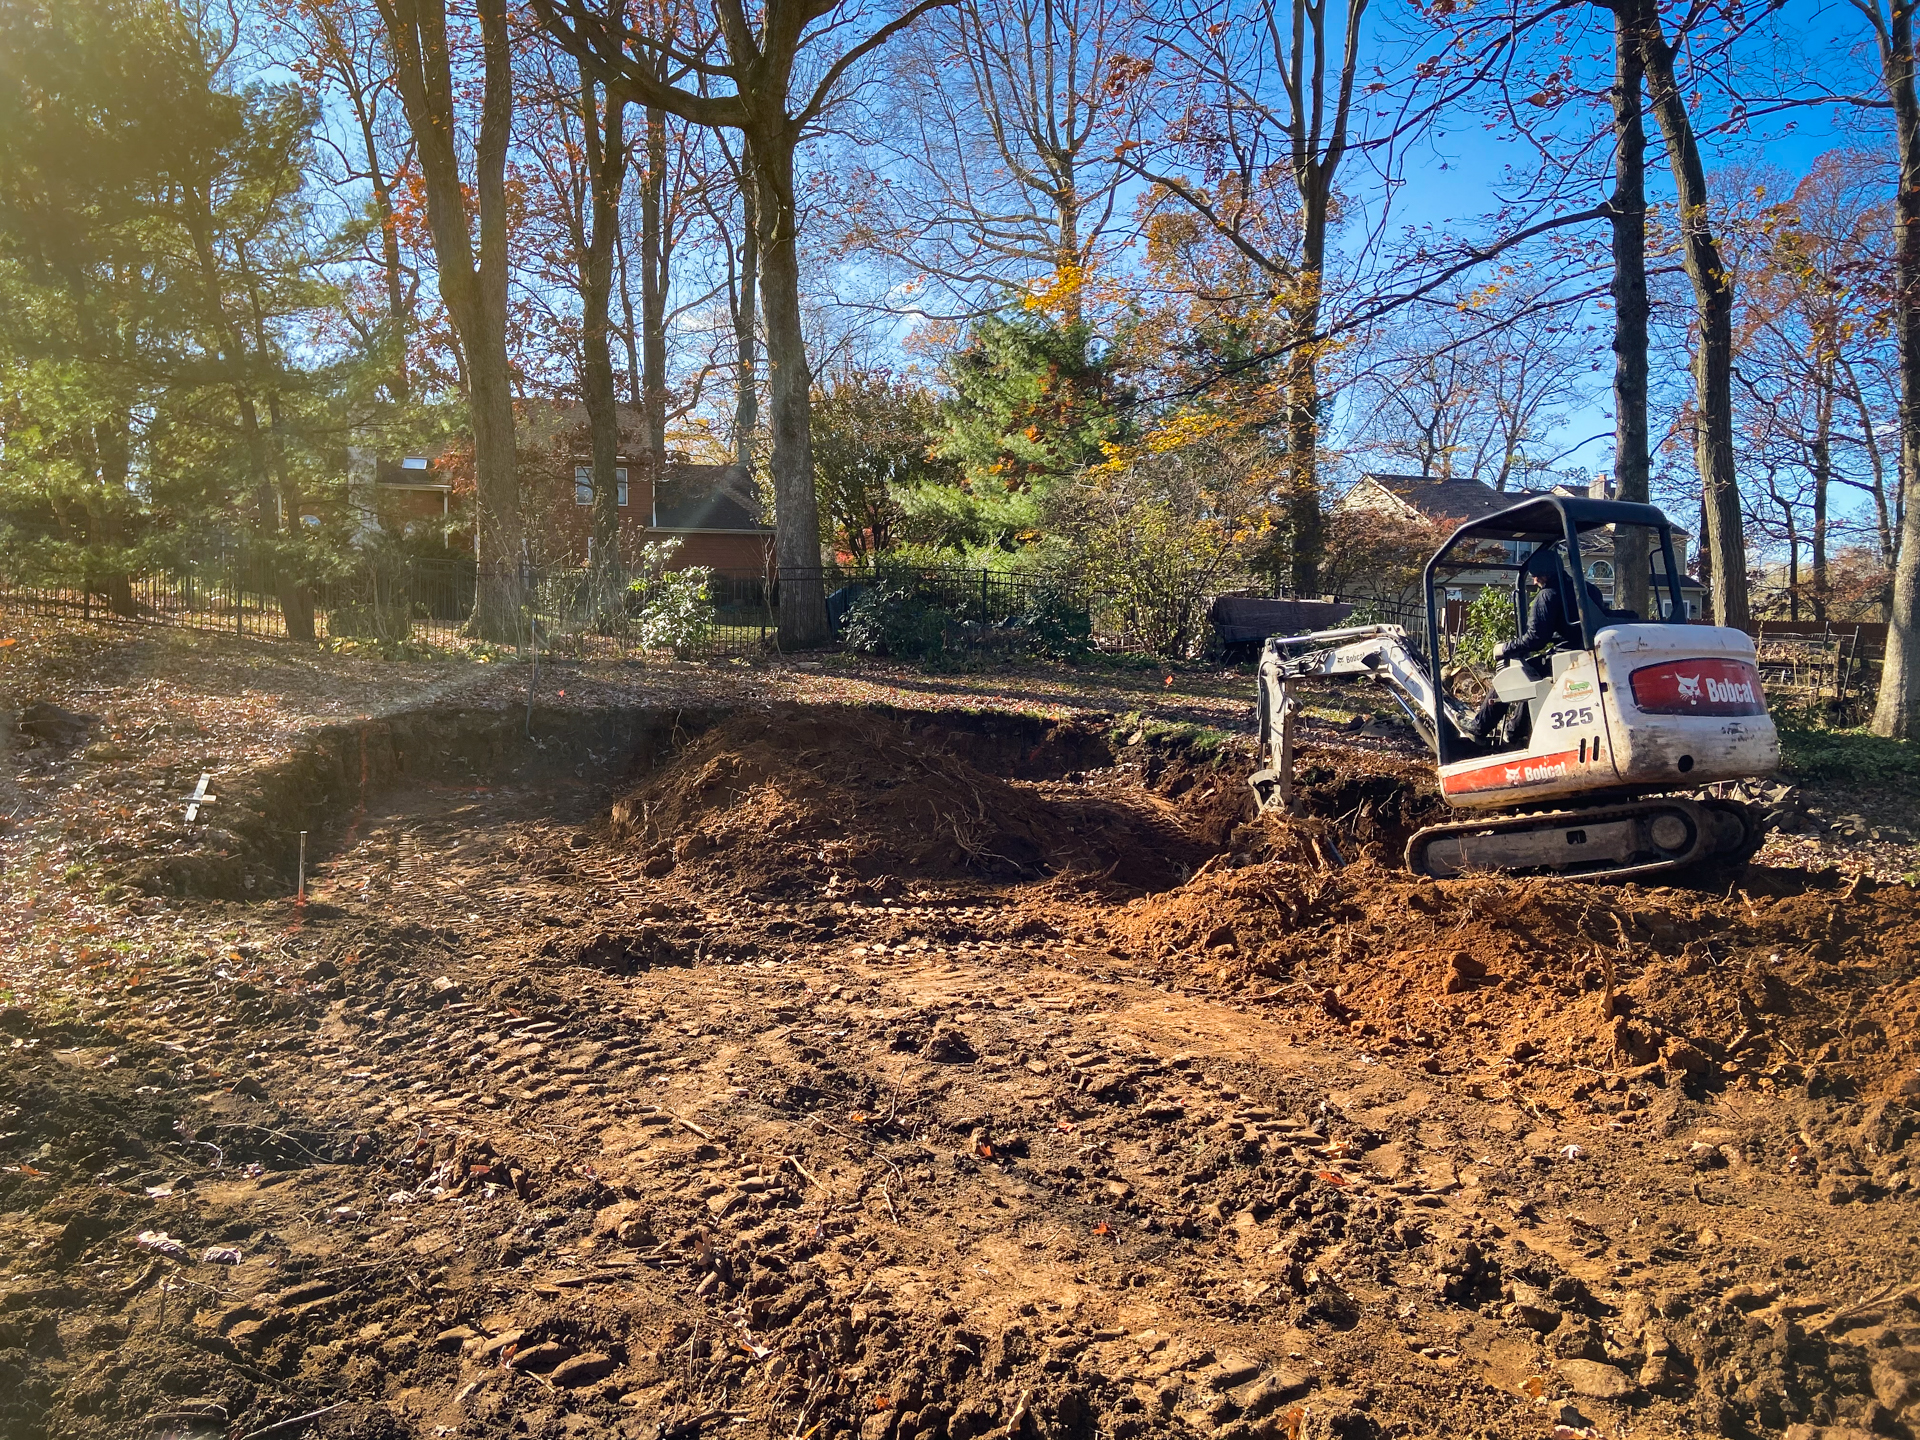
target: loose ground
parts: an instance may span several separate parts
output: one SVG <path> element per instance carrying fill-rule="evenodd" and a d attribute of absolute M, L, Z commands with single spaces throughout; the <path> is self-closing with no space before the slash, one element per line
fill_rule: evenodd
<path fill-rule="evenodd" d="M 544 673 L 528 720 L 525 667 L 396 666 L 217 641 L 66 634 L 13 647 L 13 693 L 98 715 L 86 747 L 20 746 L 8 757 L 6 1064 L 0 1089 L 0 1433 L 17 1436 L 272 1435 L 1187 1435 L 1910 1434 L 1920 1383 L 1913 1137 L 1920 921 L 1904 839 L 1845 795 L 1804 787 L 1785 817 L 1812 836 L 1775 838 L 1755 870 L 1665 887 L 1416 881 L 1393 867 L 1399 842 L 1434 806 L 1417 757 L 1390 726 L 1350 727 L 1332 694 L 1308 728 L 1309 821 L 1245 823 L 1245 677 L 1101 672 L 929 677 L 824 664 Z M 294 828 L 312 830 L 309 903 L 286 896 Z M 201 771 L 215 772 L 213 819 L 188 831 L 183 803 Z"/>

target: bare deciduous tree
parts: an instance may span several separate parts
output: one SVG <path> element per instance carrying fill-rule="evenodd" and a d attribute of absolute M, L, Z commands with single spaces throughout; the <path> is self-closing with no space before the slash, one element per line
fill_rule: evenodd
<path fill-rule="evenodd" d="M 508 224 L 505 174 L 513 107 L 511 48 L 505 0 L 477 0 L 482 70 L 478 124 L 473 143 L 473 205 L 469 204 L 458 139 L 466 119 L 458 105 L 446 0 L 375 0 L 386 27 L 396 81 L 420 165 L 440 292 L 463 349 L 476 472 L 476 547 L 481 572 L 470 628 L 474 634 L 497 641 L 520 637 L 522 538 L 511 369 L 507 352 Z"/>
<path fill-rule="evenodd" d="M 1650 498 L 1651 462 L 1648 415 L 1650 303 L 1647 272 L 1645 162 L 1646 142 L 1642 93 L 1643 71 L 1638 31 L 1643 15 L 1642 0 L 1613 0 L 1615 74 L 1610 92 L 1614 139 L 1614 188 L 1608 203 L 1612 259 L 1611 296 L 1615 314 L 1613 399 L 1615 415 L 1614 490 L 1617 500 L 1646 504 Z M 1643 615 L 1652 615 L 1651 575 L 1645 530 L 1625 526 L 1615 533 L 1615 604 Z"/>
<path fill-rule="evenodd" d="M 1877 735 L 1920 740 L 1920 98 L 1916 95 L 1913 0 L 1889 0 L 1884 10 L 1878 0 L 1853 0 L 1871 26 L 1882 59 L 1882 85 L 1893 110 L 1899 172 L 1896 194 L 1893 316 L 1900 366 L 1899 468 L 1902 521 L 1887 648 L 1872 728 Z"/>
<path fill-rule="evenodd" d="M 1732 356 L 1733 280 L 1714 233 L 1704 162 L 1676 68 L 1675 53 L 1658 15 L 1655 0 L 1641 0 L 1647 7 L 1637 35 L 1651 103 L 1665 142 L 1677 194 L 1683 262 L 1695 296 L 1695 458 L 1703 487 L 1704 547 L 1711 558 L 1714 577 L 1712 608 L 1716 624 L 1743 627 L 1749 619 L 1745 541 L 1732 437 Z"/>
<path fill-rule="evenodd" d="M 1821 157 L 1798 183 L 1783 175 L 1761 175 L 1755 189 L 1787 198 L 1766 205 L 1748 221 L 1750 255 L 1741 263 L 1737 322 L 1736 410 L 1743 440 L 1804 477 L 1810 515 L 1794 529 L 1804 531 L 1810 562 L 1808 587 L 1814 618 L 1827 620 L 1830 589 L 1829 563 L 1836 523 L 1832 499 L 1835 487 L 1855 487 L 1870 501 L 1880 556 L 1890 569 L 1895 549 L 1889 499 L 1873 433 L 1876 416 L 1893 397 L 1874 383 L 1889 372 L 1891 329 L 1884 311 L 1891 211 L 1865 154 L 1837 150 Z"/>
<path fill-rule="evenodd" d="M 273 0 L 267 11 L 296 42 L 287 56 L 291 68 L 313 89 L 335 91 L 343 101 L 361 152 L 356 159 L 339 152 L 344 167 L 339 179 L 349 186 L 365 181 L 377 230 L 377 261 L 386 313 L 384 335 L 362 326 L 349 306 L 345 314 L 371 348 L 386 346 L 391 352 L 389 394 L 403 406 L 415 395 L 407 350 L 414 330 L 413 313 L 418 296 L 418 273 L 405 262 L 395 190 L 410 156 L 387 145 L 385 108 L 392 98 L 393 78 L 386 45 L 365 11 L 350 0 Z"/>
<path fill-rule="evenodd" d="M 1313 0 L 1181 0 L 1160 17 L 1152 39 L 1169 66 L 1162 103 L 1163 145 L 1128 158 L 1128 166 L 1165 196 L 1188 207 L 1258 268 L 1286 331 L 1282 347 L 1290 580 L 1297 594 L 1316 592 L 1322 543 L 1319 455 L 1324 406 L 1320 380 L 1322 313 L 1338 174 L 1349 153 L 1366 0 L 1347 0 L 1337 9 Z M 1195 181 L 1186 166 L 1209 178 Z"/>
<path fill-rule="evenodd" d="M 784 646 L 820 645 L 830 637 L 820 567 L 818 511 L 809 441 L 810 378 L 802 321 L 795 160 L 800 141 L 821 119 L 857 64 L 946 0 L 925 0 L 874 24 L 858 4 L 835 5 L 834 0 L 770 0 L 751 17 L 740 0 L 714 0 L 714 36 L 690 40 L 685 33 L 650 33 L 623 20 L 615 25 L 583 0 L 535 0 L 535 8 L 553 39 L 612 84 L 624 86 L 637 101 L 700 125 L 738 130 L 745 138 L 754 183 L 761 245 L 761 291 L 770 379 L 776 548 L 780 570 L 779 635 Z M 697 80 L 727 85 L 732 93 L 715 94 L 670 83 L 660 75 L 662 58 L 684 65 Z M 818 77 L 808 86 L 798 73 L 803 58 L 813 62 Z"/>
<path fill-rule="evenodd" d="M 1424 476 L 1480 478 L 1499 490 L 1551 472 L 1564 455 L 1546 448 L 1565 411 L 1580 398 L 1594 367 L 1576 310 L 1546 287 L 1511 282 L 1463 293 L 1412 318 L 1401 318 L 1375 343 L 1382 352 L 1352 382 L 1358 452 L 1396 469 L 1412 468 Z"/>
<path fill-rule="evenodd" d="M 885 158 L 879 165 L 855 165 L 838 190 L 847 225 L 863 248 L 887 255 L 949 291 L 948 309 L 970 315 L 1001 303 L 1007 286 L 1056 276 L 1069 324 L 1082 318 L 1080 279 L 1095 270 L 1113 238 L 1112 223 L 1126 170 L 1115 156 L 1127 139 L 1131 108 L 1125 87 L 1114 83 L 1135 31 L 1135 10 L 1122 0 L 961 0 L 924 26 L 894 54 L 886 110 L 856 138 L 861 146 L 878 144 Z"/>

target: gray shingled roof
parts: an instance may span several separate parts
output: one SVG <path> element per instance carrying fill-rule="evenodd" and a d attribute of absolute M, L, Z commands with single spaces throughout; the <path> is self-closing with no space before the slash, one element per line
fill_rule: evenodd
<path fill-rule="evenodd" d="M 1371 480 L 1431 520 L 1475 521 L 1532 497 L 1524 493 L 1498 491 L 1483 481 L 1473 478 L 1442 479 L 1435 477 L 1370 473 L 1365 478 Z"/>
<path fill-rule="evenodd" d="M 671 530 L 772 533 L 760 518 L 758 501 L 750 474 L 738 465 L 668 463 L 654 495 L 654 529 Z"/>

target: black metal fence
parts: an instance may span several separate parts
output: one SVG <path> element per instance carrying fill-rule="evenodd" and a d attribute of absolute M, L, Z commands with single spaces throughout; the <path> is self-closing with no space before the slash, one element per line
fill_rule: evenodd
<path fill-rule="evenodd" d="M 484 570 L 469 559 L 372 556 L 320 576 L 291 574 L 243 555 L 175 563 L 135 573 L 81 580 L 21 579 L 0 566 L 0 611 L 84 622 L 168 627 L 416 654 L 534 650 L 596 658 L 629 658 L 651 650 L 702 655 L 747 652 L 767 644 L 776 622 L 777 582 L 761 572 L 699 572 L 692 576 L 639 574 L 622 569 L 532 565 Z"/>
<path fill-rule="evenodd" d="M 291 574 L 268 558 L 234 552 L 87 579 L 21 578 L 0 561 L 0 611 L 89 623 L 152 625 L 421 656 L 509 650 L 588 659 L 628 659 L 650 654 L 709 657 L 758 653 L 775 645 L 782 583 L 817 583 L 839 602 L 831 608 L 837 623 L 853 599 L 870 590 L 906 591 L 976 629 L 1012 629 L 1044 604 L 1091 613 L 1085 593 L 1066 577 L 960 567 L 830 566 L 806 572 L 710 570 L 659 573 L 565 565 L 530 565 L 484 570 L 470 559 L 368 554 L 323 575 Z"/>

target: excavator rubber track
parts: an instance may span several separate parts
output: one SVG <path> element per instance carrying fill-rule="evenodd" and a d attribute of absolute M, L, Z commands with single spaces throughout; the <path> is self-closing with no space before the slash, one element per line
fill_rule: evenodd
<path fill-rule="evenodd" d="M 1661 796 L 1614 804 L 1557 811 L 1499 815 L 1425 828 L 1410 838 L 1405 855 L 1408 870 L 1434 878 L 1451 878 L 1472 873 L 1550 874 L 1591 881 L 1633 878 L 1696 866 L 1745 864 L 1759 848 L 1765 837 L 1756 812 L 1741 802 L 1712 798 Z"/>

